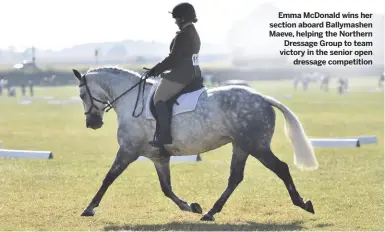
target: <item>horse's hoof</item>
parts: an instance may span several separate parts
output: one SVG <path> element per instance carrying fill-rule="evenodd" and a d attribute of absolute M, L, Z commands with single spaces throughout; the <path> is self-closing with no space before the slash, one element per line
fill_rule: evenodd
<path fill-rule="evenodd" d="M 215 221 L 215 219 L 212 215 L 206 214 L 199 220 L 204 221 Z"/>
<path fill-rule="evenodd" d="M 195 213 L 202 214 L 202 210 L 201 206 L 197 203 L 192 203 L 190 204 L 191 210 L 194 214 Z"/>
<path fill-rule="evenodd" d="M 305 208 L 304 209 L 308 212 L 315 214 L 313 206 L 311 201 L 310 200 L 305 203 Z"/>
<path fill-rule="evenodd" d="M 95 211 L 92 209 L 85 209 L 81 215 L 82 216 L 94 216 L 95 215 Z"/>

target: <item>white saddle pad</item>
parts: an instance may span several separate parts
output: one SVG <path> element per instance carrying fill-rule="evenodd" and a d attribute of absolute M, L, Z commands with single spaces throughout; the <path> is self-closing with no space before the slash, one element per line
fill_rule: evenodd
<path fill-rule="evenodd" d="M 207 89 L 208 88 L 204 87 L 200 89 L 193 92 L 182 94 L 182 95 L 178 97 L 177 101 L 180 105 L 174 104 L 173 108 L 173 112 L 172 114 L 173 116 L 179 114 L 192 111 L 195 110 L 198 100 L 201 94 L 207 90 Z M 159 84 L 159 80 L 157 80 L 151 89 L 146 102 L 145 111 L 145 115 L 146 119 L 155 120 L 150 110 L 150 106 L 151 98 L 156 89 Z"/>

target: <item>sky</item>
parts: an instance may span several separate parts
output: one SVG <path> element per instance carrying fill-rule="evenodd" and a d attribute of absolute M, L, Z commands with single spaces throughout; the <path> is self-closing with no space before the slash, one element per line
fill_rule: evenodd
<path fill-rule="evenodd" d="M 58 50 L 78 44 L 98 42 L 118 41 L 130 39 L 135 40 L 156 41 L 169 43 L 174 36 L 177 28 L 169 13 L 175 5 L 182 1 L 175 0 L 68 0 L 0 0 L 0 49 L 12 46 L 19 50 L 34 46 L 39 49 L 45 49 Z M 233 23 L 246 17 L 260 4 L 268 2 L 273 4 L 281 9 L 293 12 L 312 11 L 348 11 L 359 12 L 364 11 L 374 13 L 385 13 L 385 7 L 378 7 L 383 4 L 381 0 L 366 1 L 362 0 L 311 0 L 211 0 L 190 0 L 196 10 L 199 21 L 196 26 L 202 41 L 212 43 L 223 43 Z"/>

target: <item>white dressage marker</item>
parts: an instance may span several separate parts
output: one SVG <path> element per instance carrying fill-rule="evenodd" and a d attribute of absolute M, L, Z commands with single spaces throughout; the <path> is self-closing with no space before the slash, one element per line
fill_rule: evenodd
<path fill-rule="evenodd" d="M 50 100 L 49 99 L 48 104 L 52 104 L 57 105 L 62 104 L 60 100 Z"/>
<path fill-rule="evenodd" d="M 69 100 L 50 100 L 49 99 L 48 104 L 60 105 L 65 104 L 80 104 L 83 102 L 80 100 L 81 101 L 77 100 L 71 99 Z"/>
<path fill-rule="evenodd" d="M 50 100 L 54 98 L 53 96 L 38 96 L 30 97 L 26 96 L 23 98 L 26 98 L 33 99 L 31 98 L 35 99 L 39 99 Z"/>
<path fill-rule="evenodd" d="M 197 161 L 201 161 L 201 157 L 198 155 L 186 155 L 184 156 L 171 156 L 170 161 L 175 162 L 182 162 L 193 161 L 193 162 Z M 148 158 L 141 156 L 138 158 L 138 162 L 140 160 L 149 160 Z"/>
<path fill-rule="evenodd" d="M 357 139 L 336 139 L 338 138 L 333 139 L 329 139 L 323 138 L 325 139 L 309 139 L 313 146 L 318 147 L 336 147 L 334 148 L 341 147 L 360 147 L 360 141 Z"/>
<path fill-rule="evenodd" d="M 80 97 L 78 96 L 73 96 L 69 99 L 77 101 L 82 101 Z"/>
<path fill-rule="evenodd" d="M 21 100 L 17 103 L 23 105 L 28 105 L 32 103 L 32 101 L 30 100 Z"/>
<path fill-rule="evenodd" d="M 13 158 L 23 158 L 42 159 L 52 159 L 53 157 L 53 156 L 52 152 L 48 151 L 36 151 L 18 150 L 0 149 L 0 157 Z"/>
<path fill-rule="evenodd" d="M 358 139 L 361 145 L 362 144 L 375 144 L 377 143 L 377 139 L 376 136 L 354 136 L 350 137 L 346 137 L 347 139 L 349 138 L 354 139 Z"/>

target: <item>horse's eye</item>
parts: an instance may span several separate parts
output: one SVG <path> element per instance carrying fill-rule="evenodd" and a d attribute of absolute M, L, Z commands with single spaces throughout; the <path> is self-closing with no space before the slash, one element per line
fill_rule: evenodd
<path fill-rule="evenodd" d="M 84 99 L 85 95 L 85 93 L 81 93 L 83 94 L 80 94 L 80 98 L 83 99 Z"/>

